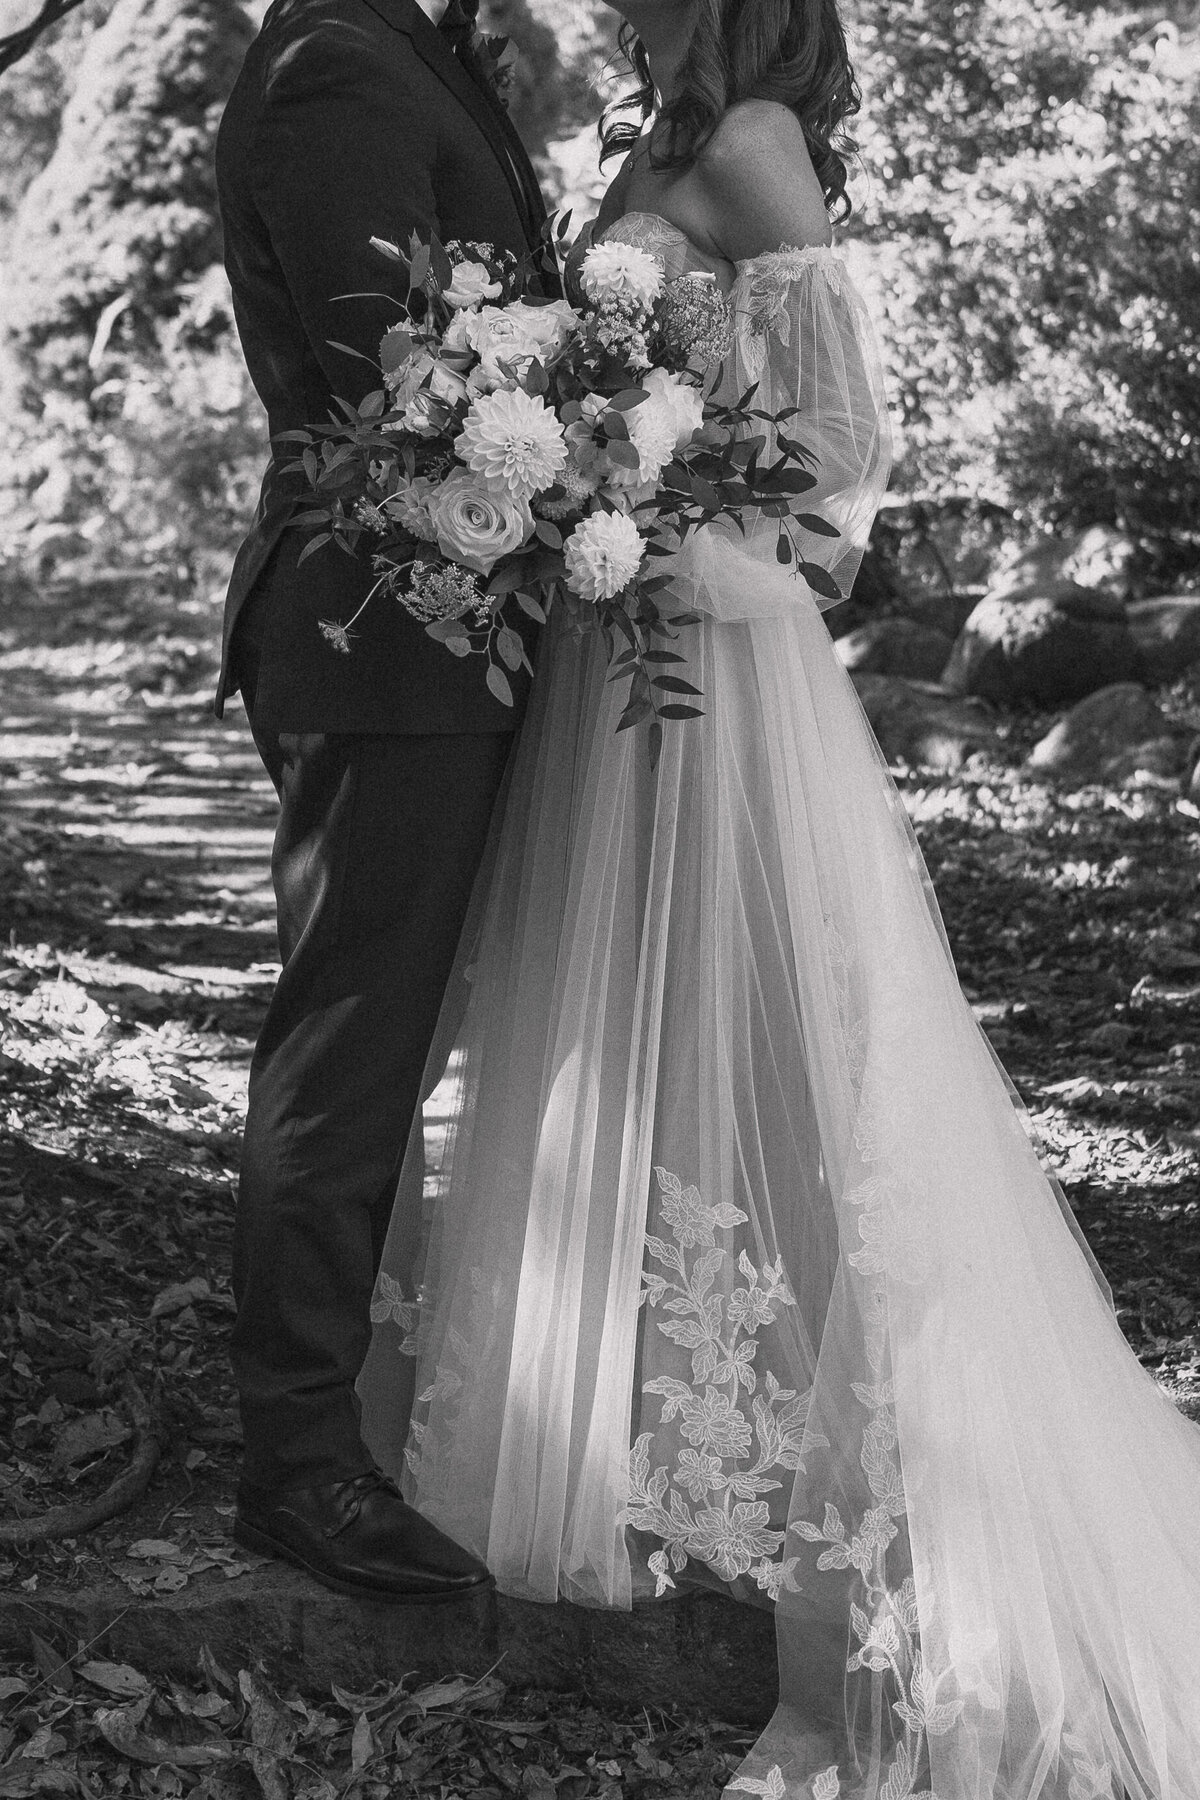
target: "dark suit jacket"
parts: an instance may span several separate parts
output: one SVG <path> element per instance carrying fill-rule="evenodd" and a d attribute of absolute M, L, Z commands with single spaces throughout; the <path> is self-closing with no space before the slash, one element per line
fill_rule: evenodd
<path fill-rule="evenodd" d="M 402 272 L 368 246 L 373 234 L 405 242 L 414 229 L 446 239 L 485 240 L 523 254 L 545 216 L 529 160 L 498 102 L 481 88 L 413 0 L 274 0 L 226 107 L 217 142 L 218 189 L 237 324 L 250 375 L 266 408 L 271 435 L 326 419 L 334 394 L 357 404 L 380 378 L 367 364 L 329 346 L 334 339 L 375 359 L 382 332 L 398 318 Z M 238 650 L 243 636 L 252 639 L 257 665 L 255 715 L 268 729 L 292 732 L 491 732 L 515 727 L 526 687 L 518 681 L 516 715 L 486 693 L 482 658 L 456 659 L 393 601 L 376 597 L 358 622 L 352 654 L 339 654 L 319 635 L 319 619 L 349 620 L 372 584 L 369 561 L 327 544 L 297 566 L 306 531 L 286 526 L 296 500 L 296 478 L 282 478 L 272 462 L 265 477 L 256 519 L 235 560 L 226 604 L 222 669 L 215 709 L 239 686 Z M 393 298 L 336 299 L 363 290 Z"/>

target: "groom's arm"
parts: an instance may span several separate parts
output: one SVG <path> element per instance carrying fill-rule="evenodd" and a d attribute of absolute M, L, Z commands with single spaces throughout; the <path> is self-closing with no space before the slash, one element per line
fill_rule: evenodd
<path fill-rule="evenodd" d="M 376 360 L 380 337 L 396 321 L 408 288 L 403 271 L 369 246 L 372 235 L 405 243 L 413 229 L 426 238 L 439 228 L 431 174 L 439 131 L 418 77 L 406 82 L 403 54 L 381 55 L 369 37 L 335 16 L 282 46 L 266 70 L 261 111 L 252 144 L 252 193 L 312 351 L 334 393 L 356 404 L 379 382 L 379 375 L 363 362 L 329 346 L 332 339 Z M 367 292 L 387 298 L 338 300 L 335 296 Z"/>

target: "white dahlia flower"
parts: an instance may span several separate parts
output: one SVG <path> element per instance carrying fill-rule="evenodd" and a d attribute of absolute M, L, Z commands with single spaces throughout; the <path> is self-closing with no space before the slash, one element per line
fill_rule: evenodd
<path fill-rule="evenodd" d="M 648 310 L 664 290 L 665 280 L 663 259 L 637 247 L 614 241 L 593 245 L 585 254 L 580 271 L 580 281 L 586 297 L 596 305 L 610 304 Z"/>
<path fill-rule="evenodd" d="M 567 583 L 572 592 L 593 603 L 612 598 L 628 585 L 640 567 L 644 552 L 644 542 L 633 520 L 625 514 L 599 512 L 583 520 L 566 540 L 564 547 Z"/>
<path fill-rule="evenodd" d="M 470 408 L 455 447 L 459 458 L 498 491 L 526 503 L 534 493 L 551 485 L 568 458 L 562 425 L 541 397 L 530 395 L 519 389 L 503 389 L 476 399 Z"/>

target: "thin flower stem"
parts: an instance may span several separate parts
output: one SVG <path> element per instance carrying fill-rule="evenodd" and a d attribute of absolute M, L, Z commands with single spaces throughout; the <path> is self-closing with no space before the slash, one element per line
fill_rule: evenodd
<path fill-rule="evenodd" d="M 382 576 L 374 585 L 343 629 L 349 631 L 357 621 L 370 601 L 379 590 L 390 578 L 390 570 L 389 573 Z M 412 564 L 394 565 L 398 568 L 408 568 Z"/>

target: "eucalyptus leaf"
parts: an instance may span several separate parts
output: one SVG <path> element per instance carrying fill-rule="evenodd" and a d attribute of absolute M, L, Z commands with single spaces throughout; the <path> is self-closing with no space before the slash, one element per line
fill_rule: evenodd
<path fill-rule="evenodd" d="M 486 683 L 489 690 L 500 703 L 510 707 L 515 704 L 510 682 L 502 669 L 494 663 L 489 663 L 486 675 Z"/>

